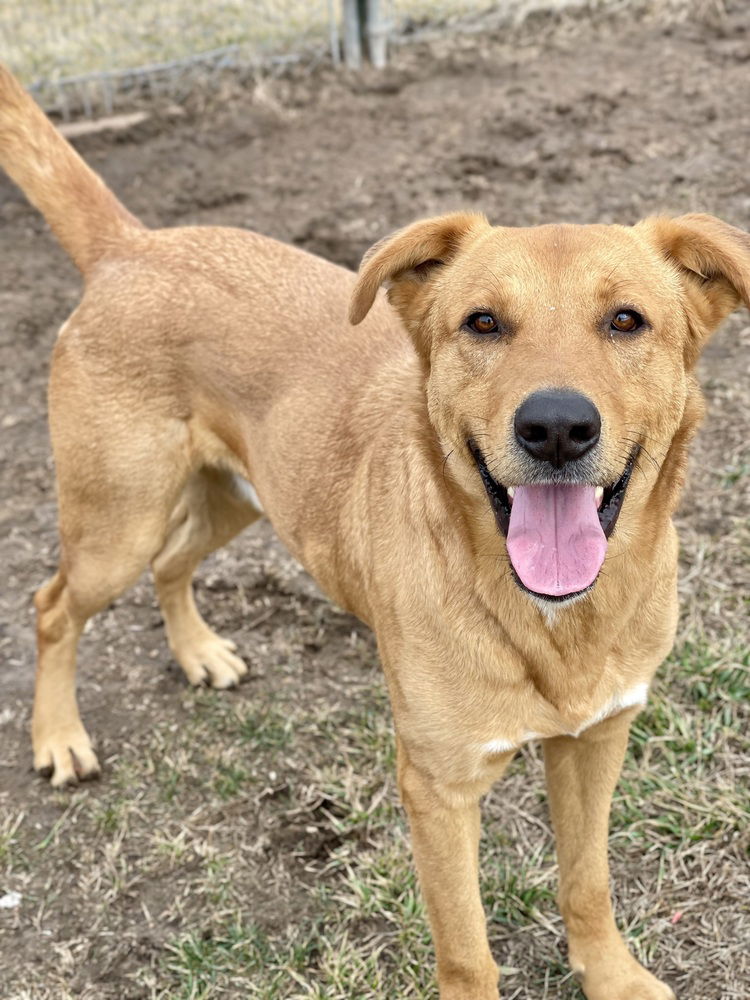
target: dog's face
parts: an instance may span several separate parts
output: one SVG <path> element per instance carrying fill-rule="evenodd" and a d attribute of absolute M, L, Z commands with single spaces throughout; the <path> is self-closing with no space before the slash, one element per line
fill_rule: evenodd
<path fill-rule="evenodd" d="M 352 304 L 351 320 L 358 323 L 370 308 L 379 284 L 388 283 L 390 300 L 404 320 L 424 364 L 430 418 L 446 453 L 451 452 L 464 488 L 485 494 L 504 536 L 517 583 L 538 597 L 556 601 L 574 599 L 595 583 L 616 524 L 625 532 L 649 502 L 655 502 L 660 477 L 681 478 L 680 463 L 668 460 L 675 441 L 683 446 L 700 414 L 692 368 L 707 336 L 743 297 L 747 303 L 750 280 L 750 240 L 744 233 L 707 216 L 647 220 L 634 227 L 553 225 L 530 229 L 492 228 L 482 216 L 458 214 L 415 224 L 378 245 L 365 257 Z"/>

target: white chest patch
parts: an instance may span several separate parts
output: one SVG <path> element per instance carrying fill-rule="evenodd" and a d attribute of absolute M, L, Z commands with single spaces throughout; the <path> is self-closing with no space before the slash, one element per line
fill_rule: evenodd
<path fill-rule="evenodd" d="M 628 708 L 638 706 L 643 706 L 647 703 L 648 689 L 648 683 L 642 683 L 614 696 L 574 731 L 570 732 L 562 732 L 549 735 L 567 735 L 576 737 L 592 726 Z M 537 739 L 544 738 L 544 734 L 537 733 L 532 731 L 526 731 L 517 739 L 495 739 L 482 744 L 480 748 L 483 753 L 490 754 L 504 753 L 516 749 L 524 743 Z"/>
<path fill-rule="evenodd" d="M 234 474 L 233 479 L 233 486 L 237 495 L 262 514 L 264 510 L 256 491 L 251 483 L 246 479 L 238 474 Z"/>

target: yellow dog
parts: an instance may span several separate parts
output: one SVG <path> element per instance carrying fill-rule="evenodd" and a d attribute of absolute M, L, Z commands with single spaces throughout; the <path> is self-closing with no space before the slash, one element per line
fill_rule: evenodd
<path fill-rule="evenodd" d="M 479 214 L 457 214 L 417 223 L 381 242 L 366 255 L 359 276 L 257 234 L 215 227 L 149 231 L 130 215 L 64 141 L 8 72 L 0 74 L 0 161 L 48 221 L 86 279 L 83 300 L 59 333 L 52 366 L 49 407 L 58 485 L 61 553 L 58 573 L 37 594 L 39 656 L 33 722 L 34 764 L 60 785 L 98 773 L 98 763 L 75 704 L 75 649 L 86 620 L 127 589 L 150 563 L 172 650 L 191 683 L 230 687 L 246 672 L 244 662 L 204 623 L 193 602 L 190 579 L 200 560 L 266 511 L 284 542 L 334 600 L 374 627 L 388 683 L 397 733 L 399 781 L 436 946 L 441 1000 L 496 1000 L 498 972 L 488 946 L 478 886 L 479 800 L 525 740 L 543 740 L 571 962 L 590 1000 L 665 1000 L 673 994 L 632 958 L 615 927 L 608 886 L 607 816 L 631 725 L 675 632 L 677 541 L 671 518 L 684 479 L 687 447 L 703 411 L 693 366 L 709 334 L 750 292 L 749 236 L 709 216 L 649 219 L 633 227 L 551 225 L 528 230 L 493 227 Z"/>

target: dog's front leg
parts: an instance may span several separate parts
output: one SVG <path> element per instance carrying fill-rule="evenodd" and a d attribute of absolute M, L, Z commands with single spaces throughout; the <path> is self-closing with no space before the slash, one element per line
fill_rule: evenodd
<path fill-rule="evenodd" d="M 545 741 L 544 746 L 549 802 L 556 837 L 559 868 L 559 904 L 566 925 L 571 966 L 579 977 L 588 1000 L 672 1000 L 673 992 L 643 968 L 630 954 L 616 927 L 610 897 L 607 849 L 609 813 L 612 795 L 621 770 L 634 711 L 626 711 L 591 728 L 578 737 L 561 737 Z"/>
<path fill-rule="evenodd" d="M 414 854 L 423 894 L 426 901 L 437 958 L 440 1000 L 498 1000 L 498 969 L 492 958 L 487 938 L 486 923 L 480 896 L 478 872 L 478 850 L 480 830 L 479 797 L 487 789 L 470 786 L 447 786 L 429 776 L 414 765 L 403 745 L 399 741 L 399 789 L 409 820 Z"/>

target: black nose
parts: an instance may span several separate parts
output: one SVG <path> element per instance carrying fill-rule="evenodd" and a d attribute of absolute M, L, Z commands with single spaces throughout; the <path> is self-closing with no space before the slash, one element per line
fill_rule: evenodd
<path fill-rule="evenodd" d="M 579 393 L 563 390 L 546 390 L 534 393 L 526 399 L 516 411 L 514 425 L 517 439 L 523 448 L 536 459 L 549 462 L 559 469 L 567 462 L 581 457 L 594 447 L 600 438 L 601 420 L 598 410 L 591 401 Z"/>

